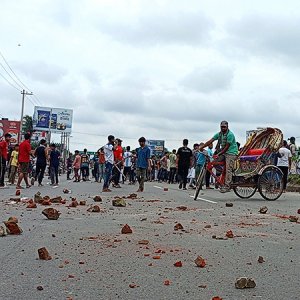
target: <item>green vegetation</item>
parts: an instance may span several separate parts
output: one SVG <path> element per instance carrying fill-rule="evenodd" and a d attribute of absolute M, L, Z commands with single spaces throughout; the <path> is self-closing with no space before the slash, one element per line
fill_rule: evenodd
<path fill-rule="evenodd" d="M 300 185 L 300 175 L 298 174 L 290 174 L 288 178 L 288 180 L 289 184 L 294 185 Z"/>

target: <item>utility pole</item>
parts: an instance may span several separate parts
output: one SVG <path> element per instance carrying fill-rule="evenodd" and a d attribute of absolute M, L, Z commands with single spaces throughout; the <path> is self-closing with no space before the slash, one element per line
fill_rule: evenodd
<path fill-rule="evenodd" d="M 22 133 L 23 121 L 24 112 L 25 96 L 28 95 L 33 95 L 33 93 L 31 92 L 27 92 L 24 90 L 21 91 L 22 96 L 22 100 L 21 113 L 21 120 L 20 129 L 19 142 L 21 142 Z"/>

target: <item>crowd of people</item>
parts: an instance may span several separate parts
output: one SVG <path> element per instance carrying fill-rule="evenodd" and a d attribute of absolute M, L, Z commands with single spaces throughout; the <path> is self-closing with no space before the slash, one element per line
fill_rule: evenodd
<path fill-rule="evenodd" d="M 133 150 L 129 146 L 123 147 L 123 141 L 109 134 L 107 143 L 92 156 L 88 155 L 87 148 L 82 151 L 76 150 L 74 155 L 70 153 L 66 161 L 67 179 L 78 183 L 93 180 L 99 183 L 103 182 L 102 192 L 110 192 L 112 188 L 121 188 L 120 183 L 132 185 L 138 183 L 138 192 L 144 192 L 144 181 L 156 181 L 171 184 L 179 184 L 177 188 L 185 190 L 189 188 L 195 189 L 195 182 L 207 160 L 223 160 L 226 164 L 225 184 L 220 187 L 215 184 L 210 172 L 206 172 L 204 183 L 206 189 L 219 188 L 221 192 L 229 192 L 233 174 L 234 163 L 239 151 L 239 146 L 232 131 L 228 127 L 228 122 L 222 121 L 220 125 L 220 131 L 206 142 L 195 143 L 191 150 L 188 145 L 189 141 L 184 138 L 182 147 L 162 153 L 158 156 L 152 155 L 150 149 L 146 144 L 146 139 L 142 136 L 138 141 L 139 147 Z M 32 151 L 30 143 L 30 134 L 25 134 L 24 141 L 19 144 L 14 145 L 13 150 L 9 152 L 8 148 L 11 136 L 7 133 L 0 143 L 0 187 L 5 187 L 5 173 L 8 180 L 7 185 L 16 185 L 17 190 L 23 188 L 21 184 L 24 179 L 26 189 L 35 184 L 42 187 L 45 174 L 50 178 L 50 184 L 55 186 L 59 184 L 59 178 L 61 162 L 61 153 L 56 148 L 56 144 L 47 145 L 46 140 L 42 139 L 38 147 Z M 276 156 L 276 165 L 282 170 L 284 177 L 284 190 L 286 189 L 287 177 L 292 166 L 292 156 L 296 153 L 295 138 L 290 138 L 290 144 L 284 141 Z M 30 165 L 33 157 L 36 166 Z M 215 150 L 213 144 L 217 140 Z M 32 178 L 28 177 L 29 172 Z"/>

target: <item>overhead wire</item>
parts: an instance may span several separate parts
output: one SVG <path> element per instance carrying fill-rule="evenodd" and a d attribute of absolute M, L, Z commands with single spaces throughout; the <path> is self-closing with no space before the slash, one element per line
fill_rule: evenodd
<path fill-rule="evenodd" d="M 25 89 L 29 91 L 31 91 L 31 90 L 19 77 L 14 71 L 0 50 L 0 55 L 5 63 L 8 67 L 9 69 L 15 77 L 19 82 L 19 83 L 12 77 L 3 65 L 1 62 L 0 64 L 5 71 L 10 77 L 21 89 Z M 42 105 L 42 102 L 38 99 L 36 95 L 32 94 L 34 95 L 29 95 L 27 96 L 31 96 L 35 99 L 30 100 L 32 99 L 28 98 L 31 103 L 35 106 L 38 105 Z"/>
<path fill-rule="evenodd" d="M 13 84 L 1 73 L 0 72 L 0 76 L 11 86 L 15 89 L 19 91 L 21 90 L 18 88 Z"/>

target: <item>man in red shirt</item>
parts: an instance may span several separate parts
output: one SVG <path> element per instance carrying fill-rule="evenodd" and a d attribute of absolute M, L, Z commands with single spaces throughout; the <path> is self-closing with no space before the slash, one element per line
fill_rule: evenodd
<path fill-rule="evenodd" d="M 113 187 L 120 188 L 121 186 L 119 185 L 120 175 L 120 170 L 122 167 L 123 154 L 122 141 L 121 139 L 116 139 L 117 145 L 114 151 L 114 158 L 113 177 Z"/>
<path fill-rule="evenodd" d="M 6 133 L 4 137 L 4 140 L 0 142 L 0 187 L 5 187 L 4 180 L 6 168 L 6 164 L 8 156 L 8 145 L 10 141 L 11 137 L 12 136 L 8 133 Z"/>
<path fill-rule="evenodd" d="M 20 185 L 24 177 L 24 180 L 26 184 L 26 188 L 29 188 L 30 186 L 28 179 L 28 172 L 30 159 L 31 151 L 30 139 L 31 135 L 28 133 L 24 135 L 25 140 L 19 145 L 19 165 L 20 171 L 18 180 L 16 188 L 21 190 L 21 185 Z"/>

